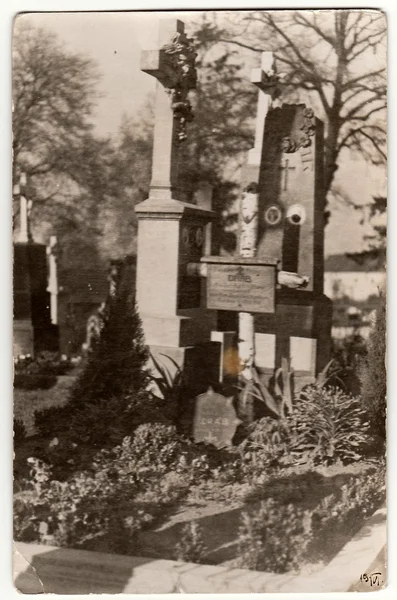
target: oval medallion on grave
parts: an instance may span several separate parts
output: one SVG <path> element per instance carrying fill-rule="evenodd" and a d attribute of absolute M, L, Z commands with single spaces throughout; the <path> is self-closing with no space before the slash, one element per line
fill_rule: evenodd
<path fill-rule="evenodd" d="M 277 205 L 271 205 L 266 209 L 264 217 L 267 224 L 267 225 L 274 226 L 279 225 L 282 219 L 282 212 L 279 206 Z"/>

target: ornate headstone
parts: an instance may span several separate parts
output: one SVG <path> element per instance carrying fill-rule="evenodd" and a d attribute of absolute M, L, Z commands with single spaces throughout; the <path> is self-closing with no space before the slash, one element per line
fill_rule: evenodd
<path fill-rule="evenodd" d="M 303 105 L 285 105 L 270 111 L 267 117 L 263 142 L 263 154 L 260 177 L 259 216 L 258 256 L 269 256 L 281 259 L 281 270 L 289 272 L 294 272 L 309 278 L 306 290 L 322 293 L 323 287 L 324 199 L 323 184 L 323 124 L 315 118 L 313 110 Z"/>
<path fill-rule="evenodd" d="M 193 424 L 193 435 L 195 442 L 205 442 L 219 448 L 230 446 L 238 425 L 242 422 L 237 416 L 233 403 L 233 397 L 228 398 L 218 393 L 217 394 L 210 387 L 207 392 L 199 395 L 195 400 L 195 410 Z"/>

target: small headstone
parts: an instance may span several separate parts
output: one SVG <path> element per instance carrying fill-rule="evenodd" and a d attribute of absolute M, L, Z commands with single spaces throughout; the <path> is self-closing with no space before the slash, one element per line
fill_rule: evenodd
<path fill-rule="evenodd" d="M 193 435 L 195 443 L 204 442 L 214 445 L 217 449 L 232 445 L 232 440 L 238 426 L 242 422 L 237 416 L 233 403 L 233 397 L 226 397 L 221 394 L 214 392 L 210 387 L 207 392 L 199 395 L 195 400 L 195 408 L 193 424 Z"/>

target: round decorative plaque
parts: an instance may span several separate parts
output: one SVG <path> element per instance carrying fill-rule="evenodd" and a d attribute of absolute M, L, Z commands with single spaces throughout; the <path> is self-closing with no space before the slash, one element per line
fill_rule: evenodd
<path fill-rule="evenodd" d="M 301 225 L 305 220 L 306 216 L 306 212 L 304 207 L 298 204 L 294 204 L 287 209 L 286 217 L 289 222 L 294 225 Z"/>
<path fill-rule="evenodd" d="M 282 213 L 280 208 L 276 205 L 272 205 L 267 208 L 265 212 L 265 220 L 267 224 L 273 226 L 278 225 L 281 221 L 282 217 Z"/>

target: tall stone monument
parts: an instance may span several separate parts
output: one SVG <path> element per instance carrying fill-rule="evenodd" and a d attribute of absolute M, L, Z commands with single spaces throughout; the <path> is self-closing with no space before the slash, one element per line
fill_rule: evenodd
<path fill-rule="evenodd" d="M 285 105 L 268 111 L 263 135 L 260 166 L 258 173 L 258 237 L 257 256 L 277 259 L 286 278 L 279 278 L 276 294 L 276 309 L 274 314 L 256 314 L 255 319 L 255 363 L 266 379 L 271 378 L 274 370 L 280 367 L 282 359 L 288 359 L 295 372 L 295 385 L 299 387 L 306 382 L 312 380 L 328 361 L 330 356 L 332 307 L 331 301 L 323 294 L 324 256 L 324 208 L 325 198 L 323 184 L 323 124 L 315 116 L 313 110 L 303 105 Z M 297 274 L 304 279 L 304 285 L 293 288 L 283 284 L 290 274 Z M 248 186 L 253 175 L 252 169 L 245 169 L 243 186 Z"/>
<path fill-rule="evenodd" d="M 215 217 L 212 211 L 187 202 L 182 173 L 179 172 L 179 160 L 187 134 L 187 124 L 193 117 L 188 94 L 196 85 L 195 54 L 191 42 L 184 33 L 184 23 L 175 19 L 165 19 L 160 22 L 159 49 L 144 51 L 141 58 L 141 70 L 156 78 L 156 94 L 154 140 L 151 185 L 148 199 L 137 205 L 138 235 L 136 296 L 146 341 L 156 359 L 165 362 L 164 355 L 171 357 L 183 368 L 187 378 L 197 382 L 197 387 L 193 386 L 195 392 L 202 391 L 212 377 L 211 368 L 217 373 L 220 358 L 211 361 L 211 354 L 219 352 L 219 344 L 211 343 L 211 330 L 215 328 L 215 312 L 206 309 L 202 301 L 203 285 L 198 273 L 189 272 L 188 263 L 199 263 L 204 251 L 206 225 Z"/>
<path fill-rule="evenodd" d="M 278 282 L 275 292 L 275 311 L 255 312 L 253 325 L 255 365 L 266 382 L 272 381 L 284 358 L 293 367 L 295 384 L 297 388 L 314 378 L 330 359 L 332 304 L 323 293 L 324 251 L 324 209 L 325 197 L 323 185 L 323 125 L 315 116 L 312 110 L 304 105 L 285 105 L 275 108 L 271 107 L 272 100 L 279 95 L 278 80 L 271 53 L 262 53 L 261 68 L 252 70 L 251 82 L 259 88 L 255 146 L 248 154 L 246 164 L 242 172 L 242 188 L 244 192 L 254 191 L 256 204 L 257 236 L 256 257 L 265 261 L 274 260 L 278 266 Z M 218 327 L 225 331 L 238 330 L 237 316 L 222 311 L 218 317 Z"/>
<path fill-rule="evenodd" d="M 325 197 L 323 183 L 324 162 L 323 149 L 323 124 L 315 117 L 313 110 L 303 105 L 284 105 L 269 112 L 265 127 L 259 185 L 259 228 L 258 255 L 278 257 L 282 271 L 296 273 L 305 278 L 307 283 L 302 287 L 294 289 L 281 285 L 277 292 L 275 316 L 261 315 L 257 317 L 255 327 L 258 343 L 274 349 L 274 362 L 269 360 L 269 354 L 258 357 L 258 362 L 266 370 L 272 369 L 274 364 L 280 366 L 282 358 L 289 358 L 295 373 L 295 382 L 312 379 L 326 364 L 330 358 L 332 303 L 323 293 L 324 263 L 324 219 Z"/>
<path fill-rule="evenodd" d="M 57 326 L 51 322 L 51 297 L 47 287 L 48 281 L 47 249 L 44 244 L 35 243 L 32 239 L 29 227 L 28 208 L 25 191 L 26 182 L 25 178 L 21 176 L 21 184 L 17 184 L 14 189 L 14 195 L 20 199 L 20 224 L 18 240 L 13 247 L 13 278 L 14 300 L 14 340 L 13 347 L 14 357 L 23 354 L 32 354 L 44 350 L 56 351 L 58 347 L 58 340 L 59 334 Z"/>

